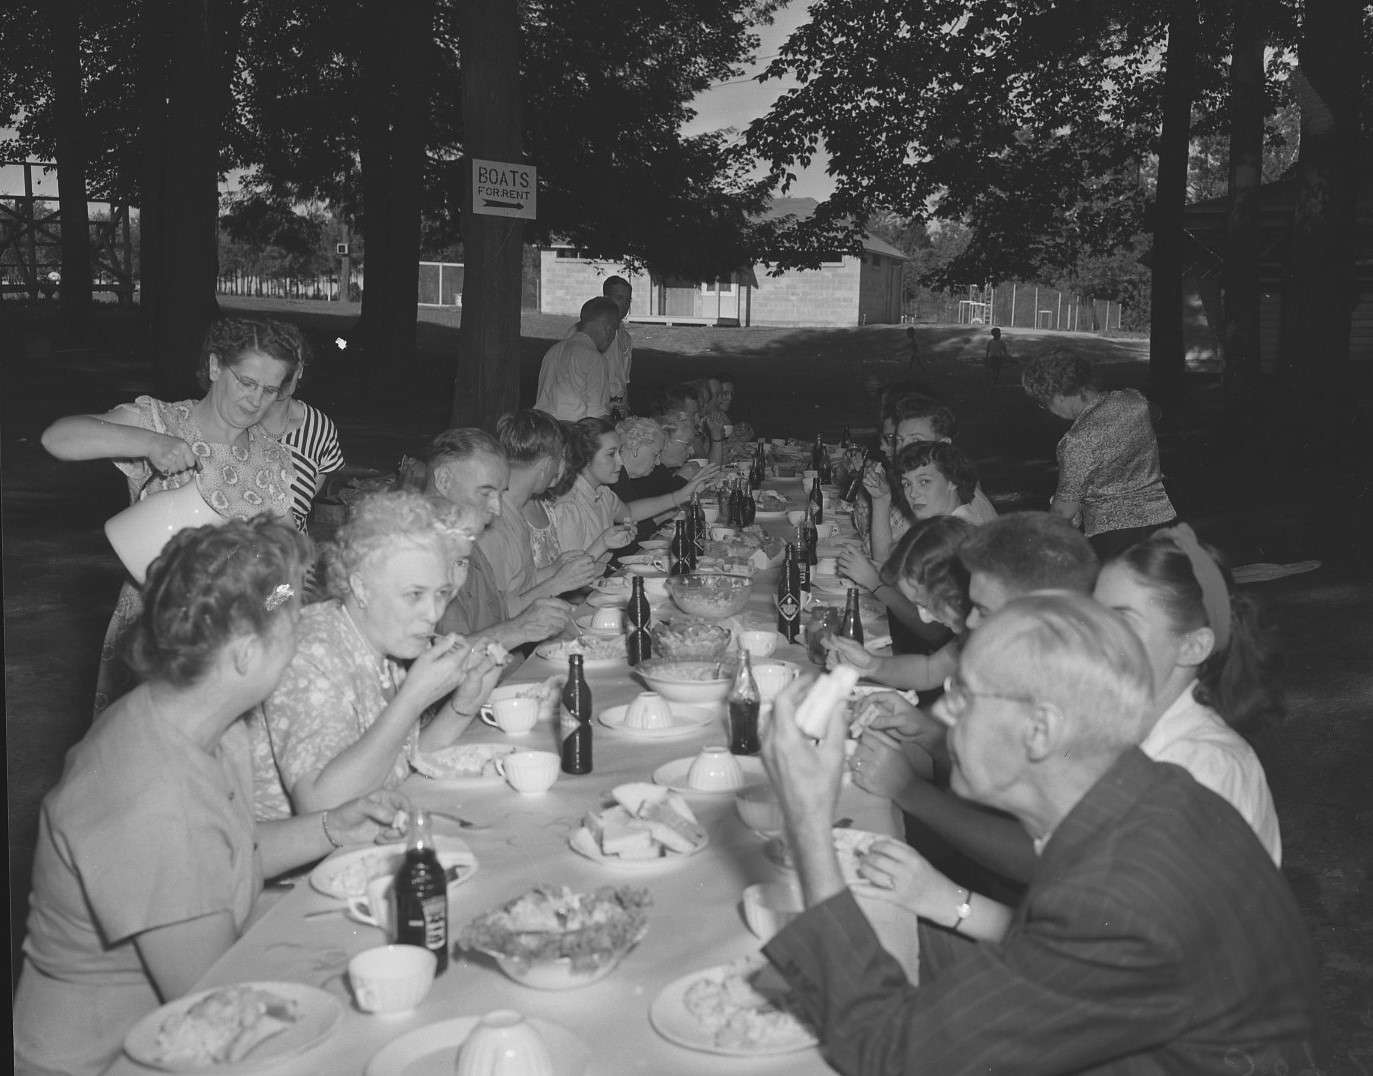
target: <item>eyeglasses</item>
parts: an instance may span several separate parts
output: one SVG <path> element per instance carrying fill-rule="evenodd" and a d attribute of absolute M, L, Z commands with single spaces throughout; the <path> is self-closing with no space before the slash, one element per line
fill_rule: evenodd
<path fill-rule="evenodd" d="M 1035 703 L 1035 698 L 1029 695 L 976 691 L 970 690 L 957 673 L 946 678 L 943 685 L 944 694 L 943 701 L 950 716 L 956 717 L 966 710 L 972 699 L 979 698 L 990 698 L 1027 703 Z"/>
<path fill-rule="evenodd" d="M 264 399 L 273 400 L 277 398 L 284 389 L 286 385 L 265 386 L 253 379 L 242 376 L 232 367 L 225 367 L 246 393 L 252 394 L 259 391 Z"/>
<path fill-rule="evenodd" d="M 679 438 L 669 438 L 667 443 L 672 444 L 680 444 L 690 447 L 691 441 Z"/>

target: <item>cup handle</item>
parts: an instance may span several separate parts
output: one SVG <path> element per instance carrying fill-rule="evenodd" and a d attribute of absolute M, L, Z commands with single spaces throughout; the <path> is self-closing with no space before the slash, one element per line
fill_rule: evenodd
<path fill-rule="evenodd" d="M 494 712 L 490 706 L 484 704 L 479 709 L 479 714 L 481 721 L 494 728 L 500 728 L 495 718 Z"/>
<path fill-rule="evenodd" d="M 365 983 L 354 983 L 354 993 L 358 1006 L 365 1011 L 374 1011 L 379 1005 L 379 1000 L 369 986 Z"/>
<path fill-rule="evenodd" d="M 372 913 L 369 902 L 366 898 L 352 897 L 347 901 L 348 914 L 357 921 L 370 925 L 380 927 L 381 925 Z"/>
<path fill-rule="evenodd" d="M 504 757 L 498 755 L 492 758 L 492 762 L 498 774 L 502 779 L 506 778 Z"/>

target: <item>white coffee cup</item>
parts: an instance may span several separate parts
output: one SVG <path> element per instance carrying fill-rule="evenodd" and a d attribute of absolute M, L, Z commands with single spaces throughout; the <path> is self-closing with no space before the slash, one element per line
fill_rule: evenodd
<path fill-rule="evenodd" d="M 353 957 L 348 964 L 349 978 L 358 1007 L 366 1013 L 391 1014 L 408 1012 L 418 1006 L 427 995 L 432 984 L 437 963 L 435 955 L 426 949 L 412 945 L 390 945 L 366 950 Z"/>
<path fill-rule="evenodd" d="M 591 628 L 596 632 L 617 633 L 623 631 L 623 614 L 620 609 L 612 607 L 597 608 L 592 615 Z"/>
<path fill-rule="evenodd" d="M 692 762 L 687 775 L 687 785 L 696 791 L 713 792 L 729 791 L 741 787 L 744 781 L 743 771 L 738 762 L 725 746 L 705 746 Z"/>
<path fill-rule="evenodd" d="M 831 556 L 824 556 L 818 558 L 815 568 L 815 574 L 825 576 L 832 576 L 837 575 L 838 570 L 837 557 Z"/>
<path fill-rule="evenodd" d="M 702 514 L 707 525 L 714 524 L 718 521 L 720 514 L 719 508 L 715 506 L 708 506 L 702 505 Z"/>
<path fill-rule="evenodd" d="M 816 525 L 817 535 L 818 539 L 829 539 L 837 537 L 839 531 L 838 524 L 832 521 L 827 521 Z"/>
<path fill-rule="evenodd" d="M 795 666 L 778 662 L 759 662 L 752 667 L 753 674 L 763 702 L 772 703 L 777 696 L 798 674 L 798 670 Z"/>
<path fill-rule="evenodd" d="M 779 635 L 775 630 L 746 630 L 739 633 L 738 637 L 741 645 L 753 658 L 766 658 L 773 654 L 778 644 Z"/>
<path fill-rule="evenodd" d="M 368 881 L 365 898 L 351 897 L 348 901 L 348 916 L 356 921 L 378 927 L 388 939 L 394 937 L 395 909 L 393 875 L 380 875 Z"/>
<path fill-rule="evenodd" d="M 533 1026 L 520 1014 L 512 1010 L 495 1010 L 482 1017 L 460 1047 L 455 1070 L 456 1076 L 551 1076 L 554 1070 L 549 1049 Z"/>
<path fill-rule="evenodd" d="M 627 728 L 644 729 L 664 728 L 673 724 L 673 717 L 668 703 L 659 693 L 646 691 L 640 693 L 628 706 L 624 723 Z"/>
<path fill-rule="evenodd" d="M 510 735 L 526 735 L 538 720 L 540 706 L 537 699 L 530 697 L 508 697 L 492 700 L 481 708 L 480 715 L 483 722 Z"/>
<path fill-rule="evenodd" d="M 806 909 L 798 885 L 784 881 L 750 885 L 744 891 L 742 901 L 745 920 L 749 928 L 760 941 L 765 943 L 792 920 L 798 917 Z"/>
<path fill-rule="evenodd" d="M 508 784 L 519 793 L 530 795 L 539 794 L 548 790 L 557 780 L 561 761 L 559 755 L 549 751 L 517 751 L 498 760 L 500 768 Z"/>

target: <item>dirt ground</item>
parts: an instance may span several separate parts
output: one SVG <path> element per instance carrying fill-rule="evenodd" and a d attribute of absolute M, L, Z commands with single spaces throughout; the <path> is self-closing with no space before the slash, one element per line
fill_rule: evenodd
<path fill-rule="evenodd" d="M 39 802 L 59 776 L 63 754 L 87 728 L 99 644 L 122 574 L 103 537 L 102 523 L 124 506 L 123 482 L 108 463 L 59 464 L 43 453 L 37 437 L 60 414 L 101 411 L 152 388 L 150 371 L 134 352 L 132 319 L 117 311 L 103 311 L 84 347 L 64 347 L 50 308 L 0 307 L 0 349 L 5 675 L 12 955 L 22 932 Z M 1329 1073 L 1373 1074 L 1373 782 L 1366 776 L 1373 759 L 1373 589 L 1366 577 L 1330 567 L 1249 588 L 1269 613 L 1283 659 L 1289 714 L 1284 722 L 1254 734 L 1282 819 L 1287 875 L 1320 953 L 1329 1023 Z M 768 434 L 808 437 L 873 426 L 875 385 L 907 375 L 904 329 L 886 326 L 830 330 L 635 327 L 634 403 L 639 406 L 671 381 L 728 370 L 737 377 L 737 412 Z M 1239 562 L 1303 560 L 1315 555 L 1301 475 L 1284 471 L 1282 449 L 1261 429 L 1225 423 L 1213 374 L 1194 372 L 1184 412 L 1163 417 L 1160 429 L 1167 481 L 1182 514 Z M 373 370 L 366 391 L 331 343 L 358 313 L 354 305 L 233 300 L 230 308 L 273 312 L 299 322 L 321 354 L 301 393 L 336 419 L 350 463 L 389 468 L 445 425 L 458 317 L 455 311 L 422 311 L 420 368 L 401 378 Z M 1009 371 L 1004 386 L 988 387 L 979 364 L 987 336 L 975 327 L 919 326 L 916 335 L 929 368 L 914 372 L 960 413 L 959 441 L 979 464 L 984 486 L 1002 508 L 1043 506 L 1053 490 L 1054 447 L 1062 426 L 1029 404 Z M 1019 360 L 1052 345 L 1082 350 L 1100 361 L 1108 384 L 1143 384 L 1146 347 L 1141 342 L 1007 331 L 1011 353 Z M 566 332 L 571 319 L 530 314 L 525 317 L 520 360 L 528 400 L 543 350 Z"/>

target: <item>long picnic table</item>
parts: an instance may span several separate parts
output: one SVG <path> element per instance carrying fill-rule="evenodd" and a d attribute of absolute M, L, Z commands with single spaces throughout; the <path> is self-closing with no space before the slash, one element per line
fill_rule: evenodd
<path fill-rule="evenodd" d="M 708 833 L 709 845 L 693 856 L 655 861 L 650 868 L 611 868 L 582 857 L 568 846 L 568 837 L 614 785 L 650 780 L 655 767 L 694 754 L 705 744 L 728 742 L 723 705 L 720 719 L 685 739 L 659 741 L 631 737 L 594 723 L 594 770 L 587 776 L 562 775 L 547 793 L 528 797 L 489 780 L 461 790 L 414 775 L 402 787 L 416 804 L 490 823 L 490 829 L 463 830 L 436 818 L 435 834 L 463 837 L 479 861 L 475 876 L 449 889 L 450 941 L 470 919 L 543 882 L 581 889 L 626 884 L 646 887 L 654 897 L 647 934 L 608 977 L 583 988 L 560 992 L 533 990 L 506 977 L 487 957 L 456 951 L 421 1006 L 406 1015 L 365 1015 L 354 1006 L 345 978 L 350 957 L 387 941 L 378 929 L 349 920 L 340 903 L 315 891 L 303 880 L 268 908 L 198 984 L 197 989 L 251 981 L 290 981 L 319 986 L 338 998 L 345 1014 L 327 1039 L 301 1056 L 273 1065 L 272 1074 L 362 1074 L 375 1052 L 402 1034 L 441 1021 L 506 1008 L 563 1025 L 577 1035 L 588 1050 L 587 1076 L 765 1074 L 796 1076 L 831 1071 L 816 1048 L 769 1058 L 729 1058 L 686 1049 L 659 1036 L 649 1022 L 649 1007 L 662 988 L 685 974 L 758 952 L 759 944 L 743 921 L 739 903 L 745 886 L 787 877 L 764 853 L 765 840 L 739 820 L 733 795 L 688 795 L 688 801 Z M 852 818 L 854 828 L 898 834 L 900 821 L 891 804 L 850 785 L 844 788 L 837 815 Z M 596 710 L 630 701 L 643 687 L 627 667 L 586 672 Z M 524 747 L 556 749 L 557 722 L 540 722 L 529 735 L 511 738 L 475 720 L 463 737 L 474 742 L 514 742 Z M 776 569 L 758 573 L 745 617 L 756 623 L 773 622 Z M 514 672 L 508 682 L 535 682 L 566 670 L 533 656 Z M 774 657 L 807 665 L 805 646 L 780 643 Z M 123 1057 L 110 1072 L 128 1074 L 150 1071 Z M 799 482 L 772 484 L 800 503 Z M 780 534 L 787 524 L 767 522 L 764 527 Z M 869 635 L 886 629 L 870 622 Z M 334 907 L 340 914 L 314 915 Z"/>

